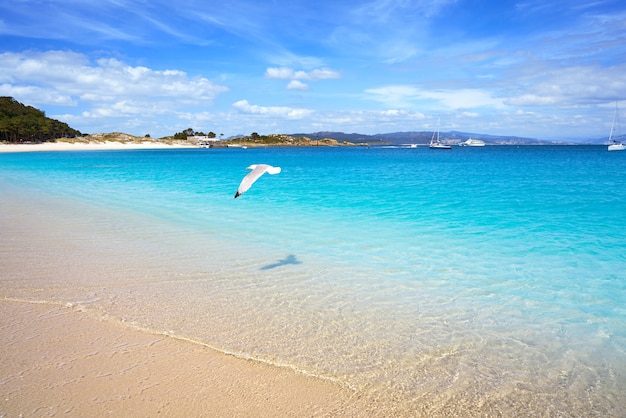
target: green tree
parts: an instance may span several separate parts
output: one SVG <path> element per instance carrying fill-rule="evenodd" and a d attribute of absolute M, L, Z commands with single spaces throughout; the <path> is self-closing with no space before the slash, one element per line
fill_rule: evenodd
<path fill-rule="evenodd" d="M 63 137 L 74 137 L 82 135 L 79 131 L 71 128 L 65 123 L 46 117 L 44 112 L 30 106 L 26 106 L 11 97 L 4 96 L 0 98 L 0 140 L 11 142 L 28 141 L 48 141 Z"/>

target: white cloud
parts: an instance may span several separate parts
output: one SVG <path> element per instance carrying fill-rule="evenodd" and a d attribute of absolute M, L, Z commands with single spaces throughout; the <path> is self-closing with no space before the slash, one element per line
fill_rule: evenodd
<path fill-rule="evenodd" d="M 322 113 L 316 114 L 316 121 L 319 129 L 326 130 L 337 130 L 346 132 L 373 133 L 379 133 L 410 130 L 414 130 L 431 129 L 429 119 L 421 112 L 399 109 L 389 109 L 385 110 L 346 110 L 335 112 Z"/>
<path fill-rule="evenodd" d="M 293 78 L 294 70 L 290 68 L 284 67 L 271 67 L 266 69 L 265 77 L 271 79 L 288 79 Z"/>
<path fill-rule="evenodd" d="M 285 79 L 298 80 L 317 81 L 321 80 L 339 78 L 340 74 L 337 72 L 328 68 L 315 69 L 311 71 L 295 70 L 288 67 L 271 67 L 266 69 L 265 76 L 270 79 Z"/>
<path fill-rule="evenodd" d="M 46 97 L 71 97 L 64 100 L 67 104 L 79 100 L 93 102 L 118 102 L 124 100 L 144 100 L 149 102 L 157 98 L 168 98 L 191 102 L 210 102 L 218 95 L 228 90 L 225 86 L 218 85 L 203 77 L 190 77 L 184 72 L 176 70 L 155 70 L 141 66 L 134 67 L 114 58 L 104 58 L 92 63 L 84 55 L 65 51 L 6 53 L 0 54 L 0 81 L 9 84 L 14 89 L 23 89 L 36 87 L 38 92 L 48 92 L 42 96 L 34 95 L 30 97 L 18 96 L 36 103 L 45 103 Z M 58 99 L 52 102 L 58 104 Z"/>
<path fill-rule="evenodd" d="M 234 103 L 233 107 L 242 113 L 275 117 L 291 119 L 299 119 L 307 116 L 313 113 L 313 111 L 309 109 L 295 108 L 283 106 L 271 106 L 267 107 L 249 104 L 248 100 L 241 100 Z"/>
<path fill-rule="evenodd" d="M 164 135 L 171 134 L 188 126 L 181 127 L 181 112 L 204 112 L 217 96 L 227 91 L 227 87 L 213 82 L 202 76 L 190 76 L 186 72 L 175 69 L 158 70 L 143 66 L 132 66 L 118 59 L 106 58 L 91 61 L 86 55 L 68 51 L 26 51 L 0 53 L 0 95 L 15 97 L 18 101 L 44 109 L 50 118 L 56 116 L 49 111 L 51 107 L 71 107 L 73 112 L 57 111 L 60 117 L 74 128 L 88 132 L 106 132 L 130 130 L 134 133 L 142 134 L 148 132 Z"/>
<path fill-rule="evenodd" d="M 420 91 L 419 96 L 422 98 L 427 98 L 436 100 L 450 108 L 454 109 L 469 108 L 473 108 L 487 106 L 491 106 L 496 108 L 503 107 L 502 99 L 493 98 L 489 92 L 477 89 L 458 89 L 456 90 L 446 90 Z"/>
<path fill-rule="evenodd" d="M 404 110 L 394 109 L 387 109 L 389 110 L 377 111 L 373 111 L 371 115 L 378 117 L 382 117 L 387 119 L 396 118 L 400 120 L 420 119 L 424 119 L 425 117 L 424 113 Z"/>
<path fill-rule="evenodd" d="M 287 84 L 287 89 L 292 90 L 308 90 L 308 85 L 298 80 L 292 80 Z"/>
<path fill-rule="evenodd" d="M 511 91 L 505 103 L 509 105 L 520 106 L 569 106 L 585 105 L 598 102 L 609 102 L 623 98 L 626 94 L 626 63 L 604 68 L 597 66 L 580 66 L 551 69 L 541 68 L 540 72 L 534 67 L 526 68 L 513 79 Z"/>
<path fill-rule="evenodd" d="M 298 55 L 286 50 L 282 50 L 278 55 L 272 50 L 272 54 L 267 56 L 266 60 L 275 63 L 281 67 L 294 67 L 311 68 L 324 67 L 324 61 L 318 57 L 308 56 L 304 56 Z"/>
<path fill-rule="evenodd" d="M 429 100 L 437 102 L 449 108 L 453 109 L 472 108 L 485 106 L 502 107 L 503 105 L 502 100 L 492 97 L 490 93 L 486 91 L 478 89 L 464 89 L 448 90 L 444 89 L 430 90 L 421 89 L 413 85 L 394 85 L 377 88 L 374 88 L 365 90 L 373 99 L 397 107 L 406 107 L 422 100 Z"/>
<path fill-rule="evenodd" d="M 410 105 L 411 101 L 417 99 L 420 90 L 414 86 L 408 85 L 393 85 L 377 88 L 366 89 L 365 93 L 369 94 L 373 100 L 379 101 L 393 107 L 406 107 Z"/>
<path fill-rule="evenodd" d="M 305 74 L 306 79 L 315 81 L 318 80 L 331 79 L 340 78 L 340 73 L 337 72 L 328 68 L 317 69 L 313 70 L 306 75 Z"/>
<path fill-rule="evenodd" d="M 72 106 L 76 104 L 76 101 L 69 96 L 59 92 L 35 86 L 17 86 L 8 83 L 0 85 L 0 96 L 6 96 L 23 98 L 24 97 L 36 97 L 40 103 L 45 103 L 64 106 Z"/>
<path fill-rule="evenodd" d="M 555 98 L 553 97 L 542 96 L 534 94 L 524 94 L 517 96 L 508 98 L 505 102 L 506 104 L 514 106 L 542 106 L 555 104 Z"/>

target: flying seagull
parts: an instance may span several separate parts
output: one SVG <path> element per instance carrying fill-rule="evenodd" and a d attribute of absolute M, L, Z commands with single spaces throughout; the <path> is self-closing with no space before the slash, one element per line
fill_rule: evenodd
<path fill-rule="evenodd" d="M 281 167 L 275 167 L 265 164 L 253 164 L 246 168 L 248 170 L 253 170 L 245 176 L 241 182 L 235 195 L 234 198 L 238 197 L 249 189 L 256 180 L 260 177 L 266 172 L 270 174 L 277 174 L 281 172 Z"/>

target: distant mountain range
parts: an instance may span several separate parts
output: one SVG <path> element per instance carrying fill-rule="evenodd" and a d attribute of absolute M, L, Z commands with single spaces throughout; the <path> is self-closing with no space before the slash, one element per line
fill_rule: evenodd
<path fill-rule="evenodd" d="M 425 131 L 398 132 L 370 135 L 355 133 L 350 133 L 326 131 L 309 133 L 295 133 L 290 135 L 295 136 L 304 136 L 314 139 L 331 138 L 340 142 L 345 141 L 356 143 L 367 143 L 371 145 L 384 144 L 390 145 L 413 144 L 424 145 L 429 144 L 433 133 Z M 607 143 L 607 138 L 602 138 L 592 139 L 585 141 L 552 141 L 514 136 L 498 136 L 483 134 L 471 133 L 456 131 L 440 132 L 440 140 L 446 144 L 455 145 L 470 138 L 479 139 L 483 141 L 488 145 L 602 145 Z M 626 135 L 622 135 L 619 139 L 626 140 Z"/>

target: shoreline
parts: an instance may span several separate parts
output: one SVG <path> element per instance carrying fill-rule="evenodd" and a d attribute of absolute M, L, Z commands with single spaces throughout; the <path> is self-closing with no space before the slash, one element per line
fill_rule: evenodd
<path fill-rule="evenodd" d="M 127 415 L 129 410 L 138 415 L 153 416 L 162 412 L 166 416 L 229 416 L 233 417 L 316 416 L 370 416 L 356 394 L 333 383 L 297 373 L 291 370 L 231 356 L 191 342 L 131 329 L 93 318 L 78 309 L 56 304 L 17 301 L 4 298 L 0 302 L 0 333 L 4 342 L 0 365 L 0 395 L 3 399 L 0 416 L 51 416 L 59 413 L 69 416 Z"/>
<path fill-rule="evenodd" d="M 54 151 L 81 151 L 104 150 L 126 150 L 149 149 L 169 149 L 192 148 L 197 148 L 196 145 L 175 143 L 170 144 L 162 142 L 149 141 L 133 142 L 105 141 L 101 142 L 92 141 L 88 142 L 49 142 L 26 144 L 6 144 L 0 143 L 0 153 L 23 152 Z"/>

